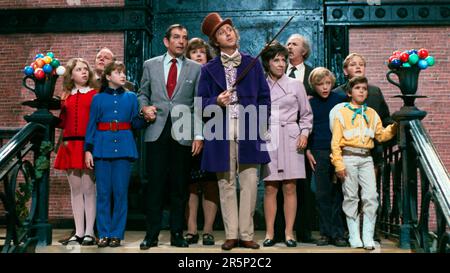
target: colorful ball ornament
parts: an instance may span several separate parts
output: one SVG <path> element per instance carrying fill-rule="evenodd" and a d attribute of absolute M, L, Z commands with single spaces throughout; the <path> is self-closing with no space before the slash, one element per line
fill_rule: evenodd
<path fill-rule="evenodd" d="M 392 66 L 395 67 L 400 67 L 401 65 L 401 61 L 399 60 L 400 59 L 394 58 L 391 63 Z"/>
<path fill-rule="evenodd" d="M 40 58 L 35 61 L 36 65 L 38 68 L 42 68 L 45 64 L 45 61 L 41 58 Z"/>
<path fill-rule="evenodd" d="M 435 64 L 435 60 L 433 56 L 429 56 L 425 58 L 425 60 L 430 67 L 434 65 Z"/>
<path fill-rule="evenodd" d="M 66 69 L 65 70 L 64 66 L 59 66 L 56 70 L 57 75 L 61 76 L 65 73 Z"/>
<path fill-rule="evenodd" d="M 403 52 L 397 50 L 393 52 L 392 55 L 395 56 L 401 56 L 399 55 Z"/>
<path fill-rule="evenodd" d="M 51 62 L 52 63 L 50 63 L 53 68 L 56 68 L 60 66 L 60 61 L 58 59 L 54 58 Z"/>
<path fill-rule="evenodd" d="M 422 59 L 426 59 L 424 58 L 428 57 L 429 54 L 427 49 L 423 48 L 422 48 L 418 50 L 418 56 Z"/>
<path fill-rule="evenodd" d="M 423 70 L 424 68 L 425 70 L 428 66 L 428 64 L 426 60 L 419 60 L 418 64 L 419 68 Z"/>
<path fill-rule="evenodd" d="M 399 60 L 400 59 L 402 63 L 406 63 L 408 61 L 409 55 L 407 52 L 403 52 L 403 54 L 402 52 L 400 56 Z"/>
<path fill-rule="evenodd" d="M 40 80 L 45 78 L 45 73 L 42 68 L 38 68 L 34 71 L 34 75 L 36 79 Z"/>
<path fill-rule="evenodd" d="M 392 56 L 389 57 L 388 62 L 389 64 L 392 63 L 392 60 L 397 58 L 397 57 L 392 55 Z"/>
<path fill-rule="evenodd" d="M 35 56 L 35 60 L 40 59 L 38 58 L 42 58 L 45 56 L 41 53 L 40 53 Z"/>
<path fill-rule="evenodd" d="M 48 56 L 45 56 L 43 59 L 46 64 L 50 64 L 52 60 L 52 58 Z"/>
<path fill-rule="evenodd" d="M 402 64 L 402 67 L 411 67 L 411 64 L 407 62 L 406 62 Z"/>
<path fill-rule="evenodd" d="M 408 59 L 409 64 L 413 65 L 416 64 L 419 60 L 419 56 L 416 54 L 414 53 L 410 55 Z"/>
<path fill-rule="evenodd" d="M 29 66 L 26 66 L 23 71 L 25 75 L 29 76 L 33 75 L 34 71 L 33 67 Z"/>
<path fill-rule="evenodd" d="M 53 68 L 50 64 L 46 64 L 45 66 L 44 64 L 43 71 L 47 74 L 48 74 L 52 72 Z"/>

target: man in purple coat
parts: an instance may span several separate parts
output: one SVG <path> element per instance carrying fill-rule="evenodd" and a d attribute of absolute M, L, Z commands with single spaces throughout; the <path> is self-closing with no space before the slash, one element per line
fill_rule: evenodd
<path fill-rule="evenodd" d="M 210 126 L 212 119 L 206 121 L 204 133 L 205 140 L 202 162 L 202 169 L 217 173 L 219 187 L 221 207 L 226 236 L 222 249 L 229 250 L 239 245 L 246 248 L 258 249 L 259 245 L 253 240 L 254 232 L 253 217 L 256 205 L 258 174 L 258 164 L 266 164 L 271 161 L 265 146 L 265 142 L 261 139 L 259 125 L 266 124 L 270 111 L 270 92 L 260 62 L 256 62 L 247 75 L 233 88 L 234 84 L 245 68 L 254 58 L 238 51 L 238 44 L 239 36 L 230 19 L 223 20 L 218 13 L 210 13 L 205 18 L 202 24 L 202 32 L 209 37 L 210 44 L 216 51 L 218 56 L 202 67 L 199 83 L 198 95 L 201 96 L 204 113 L 215 112 L 214 118 L 217 122 Z M 240 201 L 238 206 L 236 187 L 236 176 L 239 176 L 240 192 Z"/>

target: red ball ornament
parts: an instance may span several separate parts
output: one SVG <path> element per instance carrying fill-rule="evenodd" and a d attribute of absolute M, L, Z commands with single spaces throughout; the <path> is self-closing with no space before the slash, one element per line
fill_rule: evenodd
<path fill-rule="evenodd" d="M 406 52 L 402 52 L 404 53 L 401 53 L 400 58 L 398 59 L 400 59 L 402 63 L 408 62 L 409 56 L 410 55 Z"/>
<path fill-rule="evenodd" d="M 392 63 L 392 60 L 396 58 L 397 58 L 397 57 L 393 55 L 394 56 L 390 56 L 388 60 L 388 63 Z"/>
<path fill-rule="evenodd" d="M 41 80 L 45 78 L 45 73 L 42 68 L 37 68 L 34 73 L 34 75 L 36 79 Z"/>
<path fill-rule="evenodd" d="M 428 57 L 429 54 L 427 49 L 423 48 L 422 48 L 418 50 L 418 55 L 420 59 L 426 59 L 424 58 Z"/>
<path fill-rule="evenodd" d="M 33 62 L 29 65 L 34 69 L 32 70 L 36 70 L 38 68 L 36 63 L 34 62 Z"/>

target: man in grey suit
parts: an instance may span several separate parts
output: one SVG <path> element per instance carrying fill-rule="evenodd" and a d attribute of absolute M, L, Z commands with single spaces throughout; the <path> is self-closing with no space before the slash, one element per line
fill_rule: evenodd
<path fill-rule="evenodd" d="M 171 245 L 179 247 L 188 247 L 188 243 L 184 239 L 182 234 L 184 223 L 185 208 L 188 195 L 188 187 L 190 172 L 190 164 L 192 157 L 200 152 L 203 146 L 201 131 L 196 131 L 194 136 L 194 127 L 201 130 L 201 126 L 194 126 L 193 121 L 194 98 L 196 94 L 200 75 L 200 65 L 188 59 L 183 56 L 188 40 L 187 30 L 184 26 L 178 24 L 168 27 L 163 42 L 167 49 L 166 54 L 148 60 L 144 63 L 141 84 L 138 94 L 140 112 L 149 123 L 145 133 L 145 141 L 147 145 L 148 159 L 148 182 L 144 191 L 145 196 L 144 203 L 146 214 L 146 235 L 140 246 L 141 250 L 157 246 L 159 233 L 161 228 L 161 217 L 165 192 L 169 192 L 170 210 Z M 165 191 L 167 186 L 170 191 Z"/>

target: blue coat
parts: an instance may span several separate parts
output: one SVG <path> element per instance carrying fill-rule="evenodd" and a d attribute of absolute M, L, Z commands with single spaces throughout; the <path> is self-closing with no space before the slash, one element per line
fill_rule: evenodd
<path fill-rule="evenodd" d="M 237 93 L 239 102 L 242 106 L 255 105 L 255 106 L 264 105 L 268 107 L 267 120 L 259 120 L 259 112 L 258 110 L 257 126 L 261 122 L 267 123 L 270 112 L 270 91 L 261 65 L 258 60 L 246 76 L 237 86 Z M 217 57 L 202 67 L 199 83 L 198 94 L 202 99 L 202 108 L 212 105 L 217 105 L 217 96 L 226 89 L 226 82 L 224 68 L 219 57 Z M 229 171 L 230 165 L 229 160 L 229 142 L 226 138 L 227 118 L 225 114 L 225 108 L 221 107 L 223 119 L 223 133 L 222 140 L 215 139 L 209 140 L 205 134 L 204 148 L 202 160 L 202 169 L 212 172 L 224 172 Z M 263 149 L 265 142 L 261 140 L 258 129 L 256 140 L 249 140 L 249 120 L 246 115 L 245 124 L 245 139 L 243 139 L 242 132 L 240 132 L 239 149 L 239 156 L 238 160 L 240 164 L 265 164 L 271 161 L 268 152 Z M 245 68 L 254 58 L 241 52 L 242 58 L 241 64 L 237 68 L 237 77 L 241 74 Z M 238 120 L 242 123 L 242 115 Z M 209 121 L 206 118 L 205 122 Z"/>
<path fill-rule="evenodd" d="M 136 94 L 125 90 L 121 88 L 115 90 L 105 87 L 104 92 L 96 94 L 91 103 L 89 120 L 85 140 L 85 150 L 92 152 L 94 158 L 123 158 L 138 159 L 138 154 L 132 130 L 104 131 L 97 130 L 97 122 L 109 122 L 116 120 L 119 122 L 131 122 L 133 128 L 141 128 L 145 127 L 145 121 L 139 116 L 138 109 L 138 103 Z"/>

